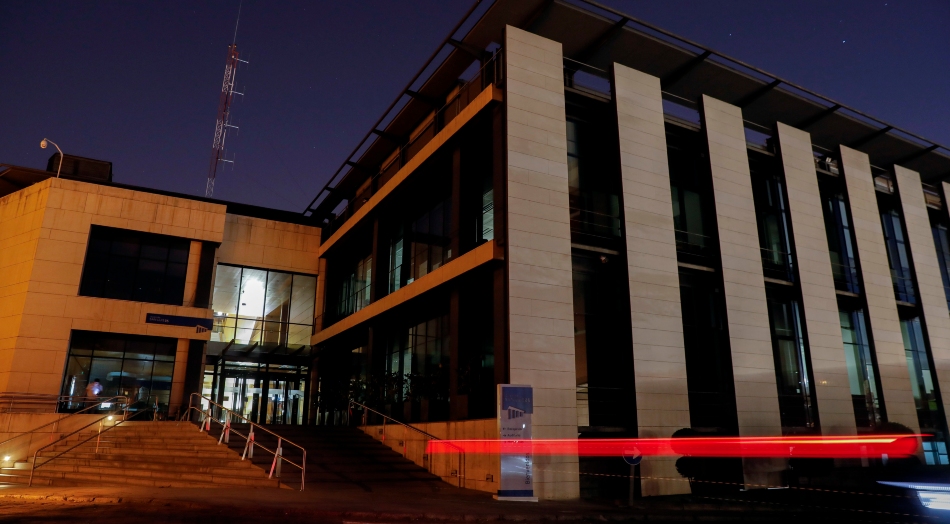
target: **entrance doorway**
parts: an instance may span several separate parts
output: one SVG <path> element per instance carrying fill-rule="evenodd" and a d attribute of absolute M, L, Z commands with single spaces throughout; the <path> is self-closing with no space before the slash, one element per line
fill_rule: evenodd
<path fill-rule="evenodd" d="M 305 365 L 282 364 L 223 360 L 207 367 L 205 378 L 205 395 L 209 395 L 219 404 L 258 424 L 279 424 L 302 425 L 307 421 L 307 380 L 310 369 Z"/>

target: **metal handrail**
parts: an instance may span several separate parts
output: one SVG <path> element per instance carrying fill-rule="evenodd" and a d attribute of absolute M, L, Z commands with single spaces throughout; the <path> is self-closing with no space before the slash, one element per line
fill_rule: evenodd
<path fill-rule="evenodd" d="M 89 397 L 70 395 L 63 395 L 32 393 L 11 392 L 0 393 L 0 412 L 15 412 L 14 407 L 17 402 L 34 406 L 37 405 L 49 404 L 53 406 L 55 413 L 55 408 L 60 404 L 66 402 L 83 403 L 103 398 L 97 396 L 93 397 Z"/>
<path fill-rule="evenodd" d="M 206 431 L 210 434 L 210 424 L 212 419 L 223 427 L 219 438 L 219 445 L 223 443 L 228 444 L 231 432 L 246 440 L 241 459 L 253 458 L 254 447 L 258 447 L 274 456 L 267 478 L 280 478 L 282 461 L 301 469 L 300 491 L 304 491 L 305 485 L 306 461 L 307 452 L 305 448 L 254 422 L 198 393 L 191 393 L 188 407 L 180 417 L 179 422 L 185 420 L 189 414 L 193 410 L 201 416 L 199 423 L 199 432 Z M 274 451 L 264 446 L 255 442 L 254 434 L 255 428 L 265 432 L 277 438 L 277 445 Z M 299 449 L 303 453 L 300 465 L 283 457 L 282 444 L 286 443 Z M 231 421 L 232 417 L 248 423 L 250 427 L 248 435 L 243 434 L 236 430 L 231 429 Z M 223 423 L 212 416 L 212 405 L 224 411 L 226 415 Z M 193 405 L 194 396 L 209 403 L 207 412 Z"/>
<path fill-rule="evenodd" d="M 58 424 L 66 419 L 101 406 L 103 404 L 124 404 L 122 419 L 126 419 L 127 415 L 129 402 L 127 396 L 116 396 L 102 399 L 101 401 L 76 412 L 67 414 L 53 421 L 41 425 L 20 433 L 1 442 L 0 443 L 0 449 L 5 445 L 17 439 L 34 433 L 39 430 L 52 425 Z M 53 437 L 53 431 L 50 435 L 51 444 Z M 99 398 L 97 397 L 78 397 L 81 398 Z M 77 399 L 77 397 L 69 397 L 73 399 Z"/>
<path fill-rule="evenodd" d="M 33 455 L 33 460 L 31 464 L 30 478 L 27 486 L 31 488 L 34 475 L 35 469 L 48 464 L 64 454 L 89 441 L 93 438 L 97 438 L 96 454 L 98 453 L 101 436 L 103 432 L 102 425 L 104 420 L 112 418 L 115 415 L 105 415 L 96 420 L 36 450 Z M 38 454 L 45 449 L 57 444 L 95 424 L 100 424 L 97 433 L 83 440 L 50 458 L 42 464 L 37 465 Z M 110 427 L 106 428 L 106 432 L 116 427 L 129 420 L 126 409 L 123 415 L 123 419 L 118 421 Z M 138 415 L 149 411 L 150 410 L 155 411 L 155 408 L 151 408 L 138 412 L 132 415 L 133 418 Z"/>
<path fill-rule="evenodd" d="M 383 430 L 385 433 L 385 422 L 387 419 L 397 424 L 412 430 L 421 434 L 432 440 L 444 441 L 444 440 L 414 426 L 404 423 L 393 418 L 350 398 L 349 405 L 351 409 L 354 406 L 358 406 L 367 411 L 373 412 L 383 418 Z M 464 460 L 464 450 L 457 446 L 449 442 L 444 442 L 449 446 L 456 449 L 459 453 L 458 472 L 457 476 L 459 487 L 462 487 L 463 470 Z M 364 413 L 363 425 L 368 425 Z M 429 459 L 429 467 L 431 468 L 432 461 Z"/>

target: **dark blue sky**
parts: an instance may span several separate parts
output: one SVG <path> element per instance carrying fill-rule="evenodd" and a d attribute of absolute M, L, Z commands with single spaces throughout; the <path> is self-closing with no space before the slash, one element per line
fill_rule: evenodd
<path fill-rule="evenodd" d="M 40 138 L 49 137 L 68 153 L 113 161 L 116 182 L 203 195 L 226 49 L 231 40 L 238 0 L 49 2 L 2 0 L 0 12 L 0 162 L 44 169 L 50 150 L 39 149 Z M 239 50 L 252 63 L 238 72 L 237 87 L 248 94 L 234 103 L 233 122 L 242 129 L 226 143 L 237 164 L 219 171 L 215 198 L 301 211 L 470 5 L 470 0 L 360 1 L 328 2 L 245 0 L 238 38 Z M 600 0 L 605 3 L 937 142 L 950 145 L 950 3 L 940 0 L 895 0 L 775 1 Z"/>

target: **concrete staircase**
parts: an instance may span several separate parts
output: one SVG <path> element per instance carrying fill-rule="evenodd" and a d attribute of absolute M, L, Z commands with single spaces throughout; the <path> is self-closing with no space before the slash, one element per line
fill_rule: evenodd
<path fill-rule="evenodd" d="M 248 461 L 241 461 L 240 456 L 226 446 L 218 444 L 216 438 L 202 432 L 192 423 L 129 421 L 103 434 L 97 454 L 95 438 L 48 462 L 44 458 L 52 457 L 96 433 L 95 428 L 88 432 L 77 434 L 40 453 L 33 480 L 33 486 L 78 486 L 123 485 L 157 487 L 245 487 L 276 488 L 281 485 L 277 479 L 268 479 L 265 471 Z M 0 482 L 10 484 L 27 484 L 30 472 L 30 461 L 22 461 L 9 468 L 0 469 Z"/>
<path fill-rule="evenodd" d="M 313 426 L 273 425 L 266 428 L 307 449 L 306 480 L 306 489 L 327 489 L 333 487 L 359 487 L 366 491 L 376 491 L 397 486 L 401 489 L 410 488 L 421 488 L 427 490 L 443 489 L 449 487 L 441 479 L 356 428 L 333 426 Z M 293 488 L 299 488 L 300 470 L 285 463 L 282 469 L 281 482 Z M 276 446 L 276 438 L 264 432 L 256 431 L 255 442 L 273 450 Z M 252 461 L 268 471 L 274 455 L 258 450 Z M 299 464 L 301 457 L 298 449 L 288 445 L 283 445 L 283 456 Z M 230 446 L 239 453 L 243 451 L 245 441 L 241 438 L 232 436 Z M 246 435 L 248 430 L 247 425 L 234 424 L 232 428 Z"/>

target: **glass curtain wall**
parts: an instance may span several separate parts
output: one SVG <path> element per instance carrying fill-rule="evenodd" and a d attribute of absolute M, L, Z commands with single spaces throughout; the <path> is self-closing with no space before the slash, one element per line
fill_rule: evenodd
<path fill-rule="evenodd" d="M 948 307 L 950 307 L 950 233 L 944 224 L 936 223 L 932 228 L 933 235 L 945 293 L 947 299 Z"/>
<path fill-rule="evenodd" d="M 335 309 L 336 317 L 341 318 L 360 310 L 368 305 L 371 300 L 372 268 L 373 264 L 372 255 L 356 262 L 355 268 L 342 280 Z"/>
<path fill-rule="evenodd" d="M 569 202 L 572 231 L 591 235 L 595 237 L 618 238 L 621 234 L 621 214 L 619 194 L 611 188 L 603 168 L 595 142 L 597 136 L 591 136 L 594 132 L 589 123 L 577 117 L 567 119 L 567 135 Z"/>
<path fill-rule="evenodd" d="M 860 309 L 852 310 L 840 309 L 839 317 L 847 367 L 851 394 L 856 424 L 860 428 L 873 428 L 887 420 L 880 394 L 880 385 L 875 363 L 869 342 L 864 310 Z"/>
<path fill-rule="evenodd" d="M 919 422 L 922 430 L 936 431 L 940 426 L 940 416 L 941 407 L 938 401 L 933 373 L 927 356 L 920 318 L 901 319 L 901 329 L 912 388 L 918 413 Z"/>
<path fill-rule="evenodd" d="M 451 248 L 451 221 L 452 211 L 451 198 L 446 198 L 412 222 L 411 233 L 410 274 L 406 284 L 410 283 L 437 269 L 454 257 Z"/>
<path fill-rule="evenodd" d="M 766 292 L 772 338 L 780 409 L 783 428 L 816 428 L 817 418 L 811 386 L 811 381 L 806 344 L 803 335 L 802 317 L 799 302 L 791 296 L 790 291 L 767 285 Z"/>
<path fill-rule="evenodd" d="M 621 284 L 626 278 L 626 262 L 620 256 L 606 255 L 575 249 L 572 256 L 575 356 L 578 395 L 579 427 L 636 428 L 636 398 L 633 381 L 633 358 L 630 319 L 630 299 L 627 286 Z"/>
<path fill-rule="evenodd" d="M 212 308 L 214 312 L 214 328 L 211 338 L 211 342 L 232 342 L 240 345 L 261 344 L 259 345 L 297 347 L 309 344 L 312 332 L 316 285 L 316 277 L 312 276 L 219 264 L 216 270 L 214 294 Z"/>
<path fill-rule="evenodd" d="M 387 293 L 391 293 L 409 284 L 442 266 L 456 256 L 451 250 L 451 225 L 452 211 L 451 198 L 445 198 L 427 211 L 410 222 L 407 227 L 400 226 L 395 229 L 388 243 L 388 261 L 386 289 Z"/>
<path fill-rule="evenodd" d="M 838 180 L 830 181 L 820 180 L 819 187 L 821 191 L 824 219 L 831 261 L 833 278 L 837 289 L 857 294 L 861 293 L 857 267 L 857 259 L 853 239 L 853 234 L 848 213 L 848 207 L 843 190 L 835 186 L 840 185 Z"/>
<path fill-rule="evenodd" d="M 679 261 L 712 267 L 716 265 L 718 247 L 716 241 L 713 215 L 712 192 L 708 163 L 700 133 L 667 123 L 666 130 L 675 236 Z"/>
<path fill-rule="evenodd" d="M 900 215 L 896 209 L 885 204 L 881 208 L 881 218 L 896 300 L 910 304 L 916 304 L 916 298 L 906 239 Z"/>
<path fill-rule="evenodd" d="M 733 373 L 723 294 L 717 275 L 711 272 L 691 270 L 680 268 L 680 288 L 691 426 L 695 428 L 713 428 L 724 430 L 725 434 L 737 434 L 738 428 Z"/>
<path fill-rule="evenodd" d="M 98 380 L 103 387 L 99 397 L 128 396 L 130 401 L 130 410 L 135 411 L 156 407 L 160 413 L 167 413 L 178 341 L 177 339 L 83 331 L 72 331 L 62 394 L 71 397 L 85 397 L 88 383 Z M 68 411 L 82 409 L 83 403 L 79 401 L 70 401 L 61 407 Z"/>
<path fill-rule="evenodd" d="M 406 420 L 417 421 L 423 418 L 427 420 L 444 420 L 448 418 L 449 378 L 449 315 L 440 315 L 415 324 L 391 337 L 388 343 L 384 365 L 386 383 L 382 388 L 386 408 L 392 415 Z"/>
<path fill-rule="evenodd" d="M 794 280 L 793 257 L 791 247 L 787 200 L 781 173 L 775 157 L 761 153 L 748 151 L 752 181 L 752 185 L 758 225 L 761 254 L 764 276 L 791 282 Z"/>

